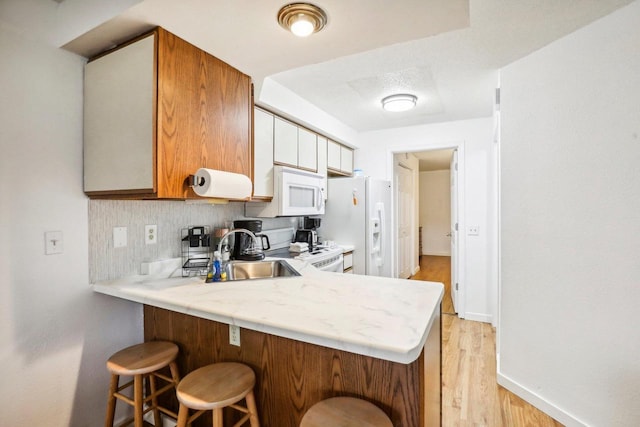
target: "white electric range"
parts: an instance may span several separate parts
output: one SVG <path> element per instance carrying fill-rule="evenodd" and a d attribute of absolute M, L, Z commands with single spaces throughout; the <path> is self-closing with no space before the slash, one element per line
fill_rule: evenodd
<path fill-rule="evenodd" d="M 343 272 L 343 249 L 337 246 L 327 247 L 321 245 L 314 247 L 312 251 L 299 252 L 289 252 L 289 246 L 293 241 L 295 230 L 292 228 L 281 228 L 283 229 L 264 230 L 260 233 L 268 236 L 271 249 L 264 251 L 265 255 L 268 257 L 293 258 L 307 261 L 319 270 L 326 271 Z"/>

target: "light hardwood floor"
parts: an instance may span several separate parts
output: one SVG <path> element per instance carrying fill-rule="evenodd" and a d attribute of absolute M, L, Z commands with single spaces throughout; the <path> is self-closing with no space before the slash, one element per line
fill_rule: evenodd
<path fill-rule="evenodd" d="M 518 427 L 522 426 L 541 427 L 561 427 L 562 425 L 512 393 L 497 385 L 496 376 L 495 331 L 490 324 L 459 319 L 453 312 L 450 294 L 450 257 L 421 256 L 421 271 L 410 279 L 442 282 L 445 286 L 445 296 L 443 300 L 442 333 L 442 426 L 479 427 Z"/>
<path fill-rule="evenodd" d="M 410 278 L 413 280 L 417 280 L 434 281 L 443 283 L 445 287 L 445 291 L 442 303 L 442 314 L 455 314 L 451 296 L 451 259 L 447 256 L 430 256 L 424 255 L 420 257 L 420 271 Z"/>

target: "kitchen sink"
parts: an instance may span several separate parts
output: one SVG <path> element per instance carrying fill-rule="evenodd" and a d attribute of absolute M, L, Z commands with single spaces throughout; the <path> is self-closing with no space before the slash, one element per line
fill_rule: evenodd
<path fill-rule="evenodd" d="M 271 261 L 233 261 L 225 265 L 226 280 L 229 281 L 249 280 L 271 278 L 294 277 L 301 275 L 285 261 L 279 260 Z"/>

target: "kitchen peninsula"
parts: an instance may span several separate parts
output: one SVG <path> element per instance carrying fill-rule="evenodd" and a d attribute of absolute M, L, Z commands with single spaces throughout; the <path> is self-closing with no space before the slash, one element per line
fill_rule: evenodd
<path fill-rule="evenodd" d="M 323 272 L 317 270 L 303 261 L 287 260 L 302 276 L 205 284 L 202 278 L 165 278 L 154 276 L 139 276 L 94 284 L 94 291 L 144 304 L 144 340 L 169 340 L 177 343 L 181 351 L 178 361 L 183 375 L 204 365 L 219 361 L 239 361 L 252 367 L 256 373 L 256 397 L 262 425 L 266 427 L 297 427 L 304 413 L 318 401 L 339 395 L 360 397 L 376 404 L 389 416 L 396 427 L 422 427 L 440 424 L 440 305 L 444 287 L 437 283 Z M 229 344 L 229 324 L 241 327 L 240 347 Z"/>

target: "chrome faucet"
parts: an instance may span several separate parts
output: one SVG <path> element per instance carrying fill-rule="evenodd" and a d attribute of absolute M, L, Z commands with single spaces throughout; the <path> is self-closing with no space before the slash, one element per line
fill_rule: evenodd
<path fill-rule="evenodd" d="M 234 233 L 242 232 L 247 234 L 252 238 L 254 247 L 259 249 L 260 245 L 260 244 L 257 237 L 254 233 L 249 230 L 242 228 L 237 228 L 229 231 L 223 235 L 218 244 L 217 252 L 218 251 L 222 256 L 222 246 L 224 242 L 224 240 L 228 238 L 228 236 Z"/>

